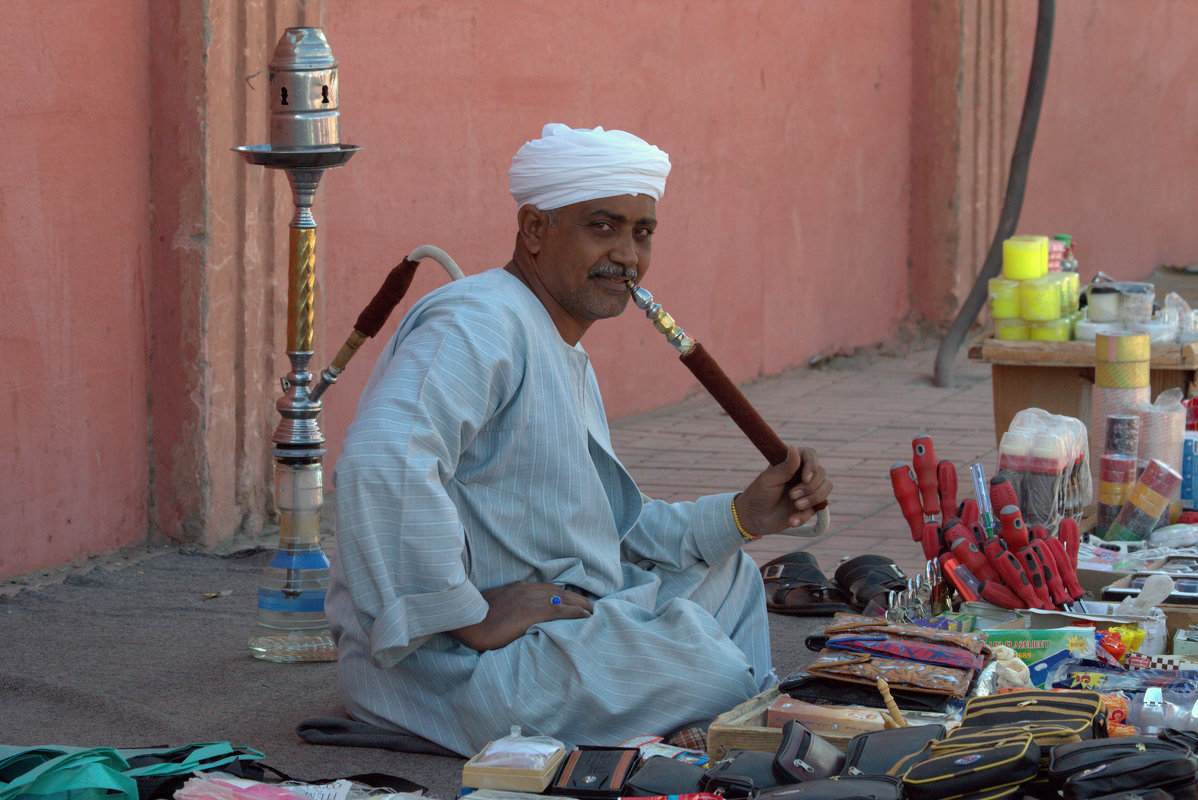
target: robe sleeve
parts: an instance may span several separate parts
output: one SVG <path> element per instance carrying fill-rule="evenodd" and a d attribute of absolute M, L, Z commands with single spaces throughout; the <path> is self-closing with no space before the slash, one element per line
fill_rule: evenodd
<path fill-rule="evenodd" d="M 452 311 L 434 306 L 403 323 L 393 343 L 391 355 L 376 367 L 345 441 L 336 469 L 337 553 L 357 619 L 369 637 L 372 661 L 380 667 L 393 666 L 434 635 L 479 622 L 485 617 L 489 606 L 467 576 L 468 553 L 462 523 L 446 488 L 456 471 L 460 455 L 517 384 L 521 366 L 514 363 L 508 338 L 496 334 L 496 315 L 458 307 Z"/>
<path fill-rule="evenodd" d="M 623 559 L 636 563 L 649 562 L 679 571 L 701 561 L 713 566 L 740 551 L 744 542 L 731 515 L 732 492 L 701 497 L 695 501 L 669 503 L 646 498 L 637 522 L 622 540 Z"/>

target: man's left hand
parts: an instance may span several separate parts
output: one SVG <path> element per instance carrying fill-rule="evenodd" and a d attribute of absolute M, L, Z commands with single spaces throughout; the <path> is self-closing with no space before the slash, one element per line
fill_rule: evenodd
<path fill-rule="evenodd" d="M 815 516 L 814 506 L 827 500 L 833 488 L 813 448 L 798 448 L 791 446 L 788 451 L 787 460 L 766 469 L 736 498 L 736 509 L 742 525 L 750 533 L 756 535 L 774 534 L 803 524 Z M 787 485 L 797 473 L 799 481 L 787 490 Z"/>

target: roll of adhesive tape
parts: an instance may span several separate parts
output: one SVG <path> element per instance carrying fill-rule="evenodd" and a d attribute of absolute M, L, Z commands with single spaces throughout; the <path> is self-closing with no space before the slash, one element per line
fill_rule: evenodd
<path fill-rule="evenodd" d="M 1007 319 L 1020 317 L 1019 292 L 1019 282 L 1002 278 L 995 278 L 988 281 L 991 315 L 997 319 Z"/>
<path fill-rule="evenodd" d="M 1178 327 L 1167 320 L 1157 320 L 1153 319 L 1145 322 L 1129 323 L 1123 323 L 1131 330 L 1147 334 L 1151 344 L 1167 344 L 1175 342 L 1178 337 Z"/>
<path fill-rule="evenodd" d="M 1022 318 L 1030 322 L 1038 322 L 1059 319 L 1061 314 L 1060 301 L 1061 294 L 1058 286 L 1052 278 L 1045 277 L 1023 280 L 1019 285 L 1020 306 Z"/>
<path fill-rule="evenodd" d="M 1151 357 L 1150 337 L 1144 333 L 1114 331 L 1097 334 L 1095 340 L 1095 352 L 1096 362 L 1149 362 Z"/>
<path fill-rule="evenodd" d="M 1150 365 L 1148 361 L 1136 362 L 1121 362 L 1111 363 L 1099 361 L 1095 365 L 1095 386 L 1107 388 L 1127 388 L 1150 387 Z"/>
<path fill-rule="evenodd" d="M 1106 429 L 1108 417 L 1114 414 L 1136 413 L 1139 417 L 1137 409 L 1150 402 L 1150 391 L 1149 387 L 1129 388 L 1110 388 L 1095 386 L 1092 390 L 1092 410 L 1090 428 L 1090 453 L 1102 453 L 1106 440 Z"/>
<path fill-rule="evenodd" d="M 1019 281 L 1043 277 L 1048 273 L 1047 237 L 1021 235 L 1008 238 L 1003 243 L 1003 264 L 1002 271 L 1005 278 Z"/>

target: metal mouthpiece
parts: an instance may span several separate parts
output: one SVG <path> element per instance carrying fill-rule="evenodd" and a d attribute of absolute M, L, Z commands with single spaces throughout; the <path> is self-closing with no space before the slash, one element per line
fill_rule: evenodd
<path fill-rule="evenodd" d="M 660 304 L 655 302 L 651 293 L 631 280 L 626 283 L 631 291 L 634 304 L 639 308 L 644 311 L 647 318 L 652 321 L 657 330 L 663 334 L 669 342 L 682 356 L 686 356 L 694 349 L 696 342 L 692 337 L 688 336 Z"/>

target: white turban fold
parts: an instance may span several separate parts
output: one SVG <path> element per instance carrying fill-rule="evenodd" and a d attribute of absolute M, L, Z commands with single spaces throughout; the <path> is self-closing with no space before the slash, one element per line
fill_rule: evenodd
<path fill-rule="evenodd" d="M 543 127 L 542 138 L 526 142 L 515 154 L 509 174 L 510 192 L 520 207 L 528 203 L 546 211 L 579 202 L 627 194 L 644 194 L 660 201 L 671 166 L 667 154 L 632 134 L 616 130 L 606 131 L 601 127 L 590 129 L 572 129 L 560 123 L 552 123 Z"/>

